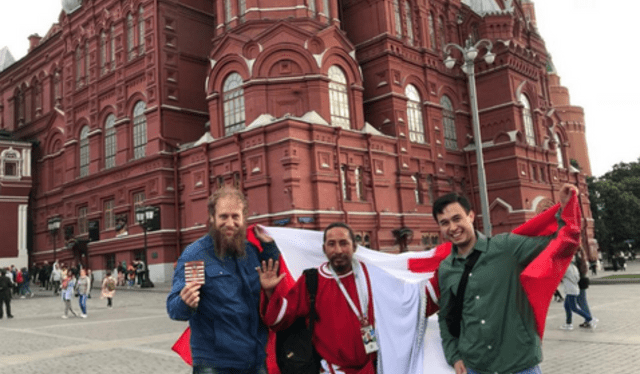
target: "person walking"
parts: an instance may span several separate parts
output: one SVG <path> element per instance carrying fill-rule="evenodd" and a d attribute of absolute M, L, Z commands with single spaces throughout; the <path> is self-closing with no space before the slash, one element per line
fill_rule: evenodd
<path fill-rule="evenodd" d="M 565 299 L 564 306 L 566 314 L 566 323 L 559 328 L 563 330 L 573 330 L 572 317 L 572 312 L 584 317 L 588 328 L 595 329 L 598 321 L 592 318 L 590 313 L 578 307 L 577 300 L 580 291 L 578 283 L 580 278 L 579 271 L 574 261 L 572 261 L 567 270 L 561 282 L 564 288 L 565 294 Z"/>
<path fill-rule="evenodd" d="M 589 270 L 589 266 L 586 259 L 586 253 L 582 247 L 575 256 L 575 260 L 579 271 L 580 277 L 578 282 L 579 290 L 579 294 L 577 298 L 577 303 L 578 307 L 590 315 L 597 323 L 598 319 L 593 316 L 590 310 L 587 300 L 586 290 L 588 289 L 590 282 L 588 275 Z M 589 322 L 585 319 L 583 323 L 578 326 L 584 328 L 589 328 L 590 326 Z"/>
<path fill-rule="evenodd" d="M 81 311 L 81 318 L 87 318 L 87 302 L 88 294 L 90 287 L 90 280 L 86 273 L 85 269 L 80 269 L 80 276 L 77 281 L 76 288 L 77 293 L 79 298 L 79 304 Z"/>
<path fill-rule="evenodd" d="M 112 275 L 111 271 L 107 271 L 106 276 L 103 280 L 101 290 L 101 299 L 107 298 L 107 306 L 110 310 L 113 307 L 112 300 L 115 294 L 116 288 L 116 279 L 111 276 Z"/>
<path fill-rule="evenodd" d="M 20 292 L 21 298 L 25 298 L 27 295 L 32 298 L 34 295 L 30 288 L 31 276 L 31 275 L 26 267 L 25 267 L 21 270 L 22 274 L 22 278 L 23 282 L 22 281 Z"/>
<path fill-rule="evenodd" d="M 62 289 L 61 293 L 62 295 L 62 299 L 65 305 L 65 309 L 64 314 L 62 318 L 67 320 L 69 312 L 71 312 L 75 318 L 77 315 L 73 310 L 71 306 L 71 299 L 73 298 L 75 289 L 76 282 L 75 275 L 73 269 L 69 269 L 67 273 L 67 277 L 63 280 L 62 285 Z"/>
<path fill-rule="evenodd" d="M 10 319 L 14 317 L 11 313 L 11 292 L 12 282 L 7 275 L 7 270 L 3 269 L 0 269 L 0 319 L 4 318 L 3 317 L 3 309 L 2 304 L 5 304 L 7 317 Z"/>
<path fill-rule="evenodd" d="M 58 295 L 59 294 L 60 284 L 62 280 L 62 275 L 59 264 L 57 261 L 53 264 L 50 278 L 50 282 L 53 289 L 54 295 Z"/>
<path fill-rule="evenodd" d="M 91 297 L 91 291 L 93 290 L 94 286 L 94 277 L 93 273 L 91 269 L 87 269 L 87 276 L 89 279 L 89 285 L 87 295 L 90 300 Z"/>

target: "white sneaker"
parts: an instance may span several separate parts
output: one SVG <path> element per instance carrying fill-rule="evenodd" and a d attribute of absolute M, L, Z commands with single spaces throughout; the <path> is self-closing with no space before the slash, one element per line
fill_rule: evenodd
<path fill-rule="evenodd" d="M 19 298 L 24 299 L 26 298 L 26 297 L 24 295 Z"/>
<path fill-rule="evenodd" d="M 571 324 L 565 324 L 561 326 L 560 325 L 560 329 L 565 330 L 573 330 L 573 325 Z"/>
<path fill-rule="evenodd" d="M 68 317 L 67 315 L 64 315 L 60 318 L 65 319 L 69 318 Z"/>
<path fill-rule="evenodd" d="M 594 316 L 590 322 L 588 322 L 588 327 L 593 330 L 595 330 L 599 321 L 600 320 L 596 318 Z"/>
<path fill-rule="evenodd" d="M 85 314 L 81 314 L 81 318 L 87 318 L 87 315 Z"/>

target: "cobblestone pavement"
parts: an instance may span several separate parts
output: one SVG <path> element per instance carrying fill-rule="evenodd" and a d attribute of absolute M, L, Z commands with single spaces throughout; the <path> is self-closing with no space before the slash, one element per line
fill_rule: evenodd
<path fill-rule="evenodd" d="M 191 370 L 170 348 L 186 326 L 186 323 L 171 321 L 165 313 L 165 300 L 169 285 L 158 283 L 151 293 L 140 290 L 120 290 L 116 293 L 113 309 L 106 309 L 106 300 L 100 300 L 97 293 L 88 302 L 88 318 L 60 319 L 64 308 L 60 299 L 42 291 L 36 291 L 36 297 L 29 299 L 13 299 L 12 304 L 14 320 L 0 319 L 0 373 L 8 372 L 25 374 L 70 372 L 88 374 L 144 373 L 161 374 L 166 373 L 189 374 Z M 630 284 L 596 284 L 588 288 L 588 301 L 593 313 L 601 321 L 594 331 L 576 327 L 583 320 L 574 314 L 574 331 L 564 331 L 559 329 L 565 318 L 563 303 L 551 302 L 543 345 L 544 360 L 541 366 L 545 374 L 585 373 L 606 374 L 636 373 L 640 355 L 640 283 Z M 76 299 L 73 304 L 75 312 L 79 311 Z"/>
<path fill-rule="evenodd" d="M 192 371 L 170 348 L 185 328 L 187 323 L 171 321 L 165 311 L 166 292 L 117 291 L 115 296 L 113 309 L 106 309 L 106 300 L 101 300 L 97 292 L 88 301 L 88 319 L 77 318 L 61 319 L 65 307 L 59 297 L 52 296 L 50 292 L 36 291 L 35 298 L 13 299 L 11 303 L 14 320 L 0 319 L 0 373 L 22 373 L 26 374 L 67 372 L 88 374 L 143 373 L 156 374 L 169 373 L 186 374 Z M 76 298 L 72 303 L 75 312 L 80 313 Z"/>

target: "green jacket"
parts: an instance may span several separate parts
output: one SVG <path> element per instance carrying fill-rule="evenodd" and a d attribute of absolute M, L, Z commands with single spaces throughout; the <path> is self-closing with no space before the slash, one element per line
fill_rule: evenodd
<path fill-rule="evenodd" d="M 460 338 L 454 338 L 448 331 L 444 316 L 452 299 L 457 293 L 458 285 L 464 269 L 465 259 L 457 256 L 457 247 L 453 246 L 451 254 L 440 265 L 438 272 L 441 294 L 440 303 L 441 309 L 439 321 L 445 356 L 450 366 L 462 358 L 466 367 L 482 373 L 511 373 L 521 371 L 539 364 L 542 359 L 541 342 L 536 330 L 533 311 L 519 279 L 520 274 L 526 267 L 549 243 L 555 235 L 543 237 L 527 237 L 509 233 L 495 236 L 489 239 L 481 233 L 477 233 L 477 242 L 474 248 L 482 253 L 471 271 L 464 296 Z M 559 220 L 561 228 L 564 223 Z"/>

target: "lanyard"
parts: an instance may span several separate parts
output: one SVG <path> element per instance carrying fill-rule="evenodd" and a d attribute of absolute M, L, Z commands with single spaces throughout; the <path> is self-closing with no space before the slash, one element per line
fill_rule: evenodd
<path fill-rule="evenodd" d="M 336 281 L 347 302 L 360 321 L 363 322 L 367 320 L 367 315 L 369 300 L 368 290 L 365 278 L 364 273 L 358 261 L 353 261 L 352 271 L 354 275 L 360 307 L 363 312 L 361 314 L 360 312 L 349 295 L 346 289 L 333 269 L 330 265 L 328 267 L 332 276 Z"/>

